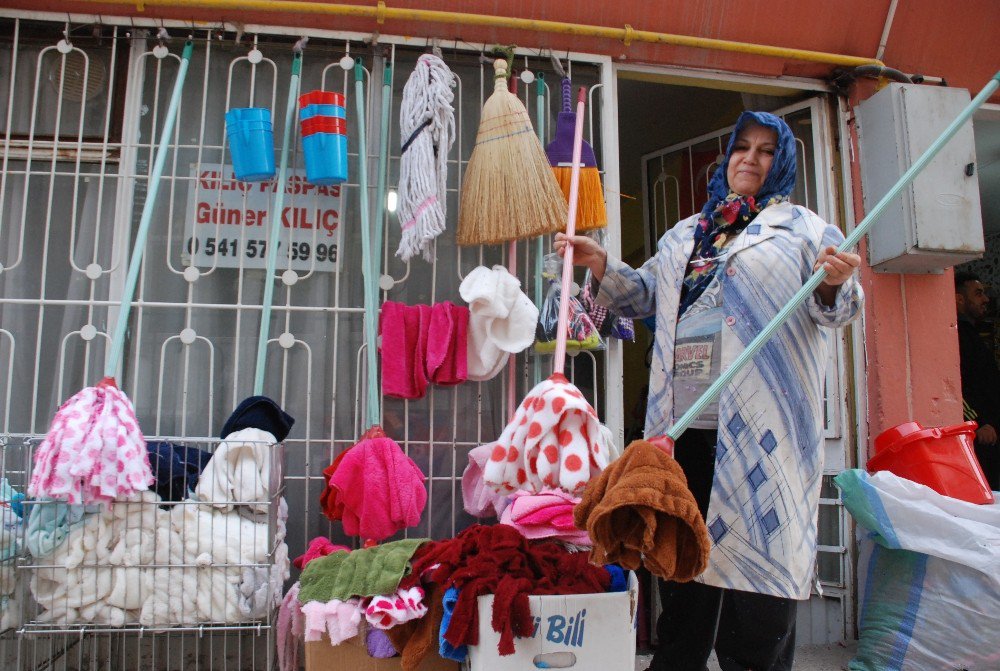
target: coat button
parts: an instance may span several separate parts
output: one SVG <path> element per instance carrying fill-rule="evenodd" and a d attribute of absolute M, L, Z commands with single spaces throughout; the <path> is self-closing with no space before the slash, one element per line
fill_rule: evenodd
<path fill-rule="evenodd" d="M 736 273 L 735 267 L 729 266 L 726 270 L 726 274 L 729 276 L 734 276 Z"/>
<path fill-rule="evenodd" d="M 726 317 L 725 322 L 728 326 L 731 326 L 735 324 L 736 320 L 737 319 L 733 316 L 731 315 Z"/>

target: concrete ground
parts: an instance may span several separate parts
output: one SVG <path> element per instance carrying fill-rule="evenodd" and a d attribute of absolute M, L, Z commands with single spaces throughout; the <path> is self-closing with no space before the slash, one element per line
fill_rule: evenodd
<path fill-rule="evenodd" d="M 857 647 L 857 642 L 840 643 L 821 645 L 807 645 L 798 647 L 795 654 L 794 667 L 796 671 L 846 671 L 849 662 L 855 654 Z M 635 671 L 644 671 L 652 659 L 652 655 L 637 655 L 636 660 Z M 709 660 L 708 671 L 721 671 L 713 655 Z"/>

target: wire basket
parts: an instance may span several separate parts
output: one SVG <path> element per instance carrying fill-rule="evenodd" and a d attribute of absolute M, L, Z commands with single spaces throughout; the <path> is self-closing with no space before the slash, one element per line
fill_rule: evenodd
<path fill-rule="evenodd" d="M 188 632 L 258 630 L 269 629 L 290 569 L 284 528 L 288 513 L 283 494 L 283 445 L 231 438 L 219 443 L 150 441 L 151 462 L 157 479 L 154 489 L 106 504 L 75 506 L 52 500 L 27 500 L 23 555 L 19 561 L 24 609 L 19 633 L 25 636 L 74 633 L 107 634 L 131 632 Z M 200 475 L 191 464 L 205 465 Z"/>

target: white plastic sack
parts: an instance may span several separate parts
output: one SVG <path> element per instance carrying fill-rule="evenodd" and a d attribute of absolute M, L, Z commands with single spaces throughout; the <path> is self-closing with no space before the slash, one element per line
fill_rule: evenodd
<path fill-rule="evenodd" d="M 835 483 L 840 487 L 845 506 L 859 524 L 859 534 L 864 536 L 858 574 L 862 578 L 859 651 L 848 667 L 856 671 L 887 671 L 908 669 L 959 669 L 981 671 L 1000 669 L 1000 645 L 995 644 L 1000 627 L 1000 504 L 982 506 L 943 496 L 927 487 L 884 471 L 870 476 L 862 470 L 851 470 L 838 475 Z"/>

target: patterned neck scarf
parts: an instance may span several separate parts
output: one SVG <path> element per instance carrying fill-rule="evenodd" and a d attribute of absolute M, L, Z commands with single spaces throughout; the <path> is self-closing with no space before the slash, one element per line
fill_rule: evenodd
<path fill-rule="evenodd" d="M 680 316 L 690 307 L 711 283 L 719 268 L 718 260 L 727 244 L 742 232 L 765 207 L 788 200 L 787 196 L 775 195 L 763 204 L 757 203 L 753 196 L 743 196 L 731 191 L 728 196 L 717 205 L 711 217 L 701 216 L 694 230 L 694 249 L 688 264 L 683 284 L 679 312 Z"/>

